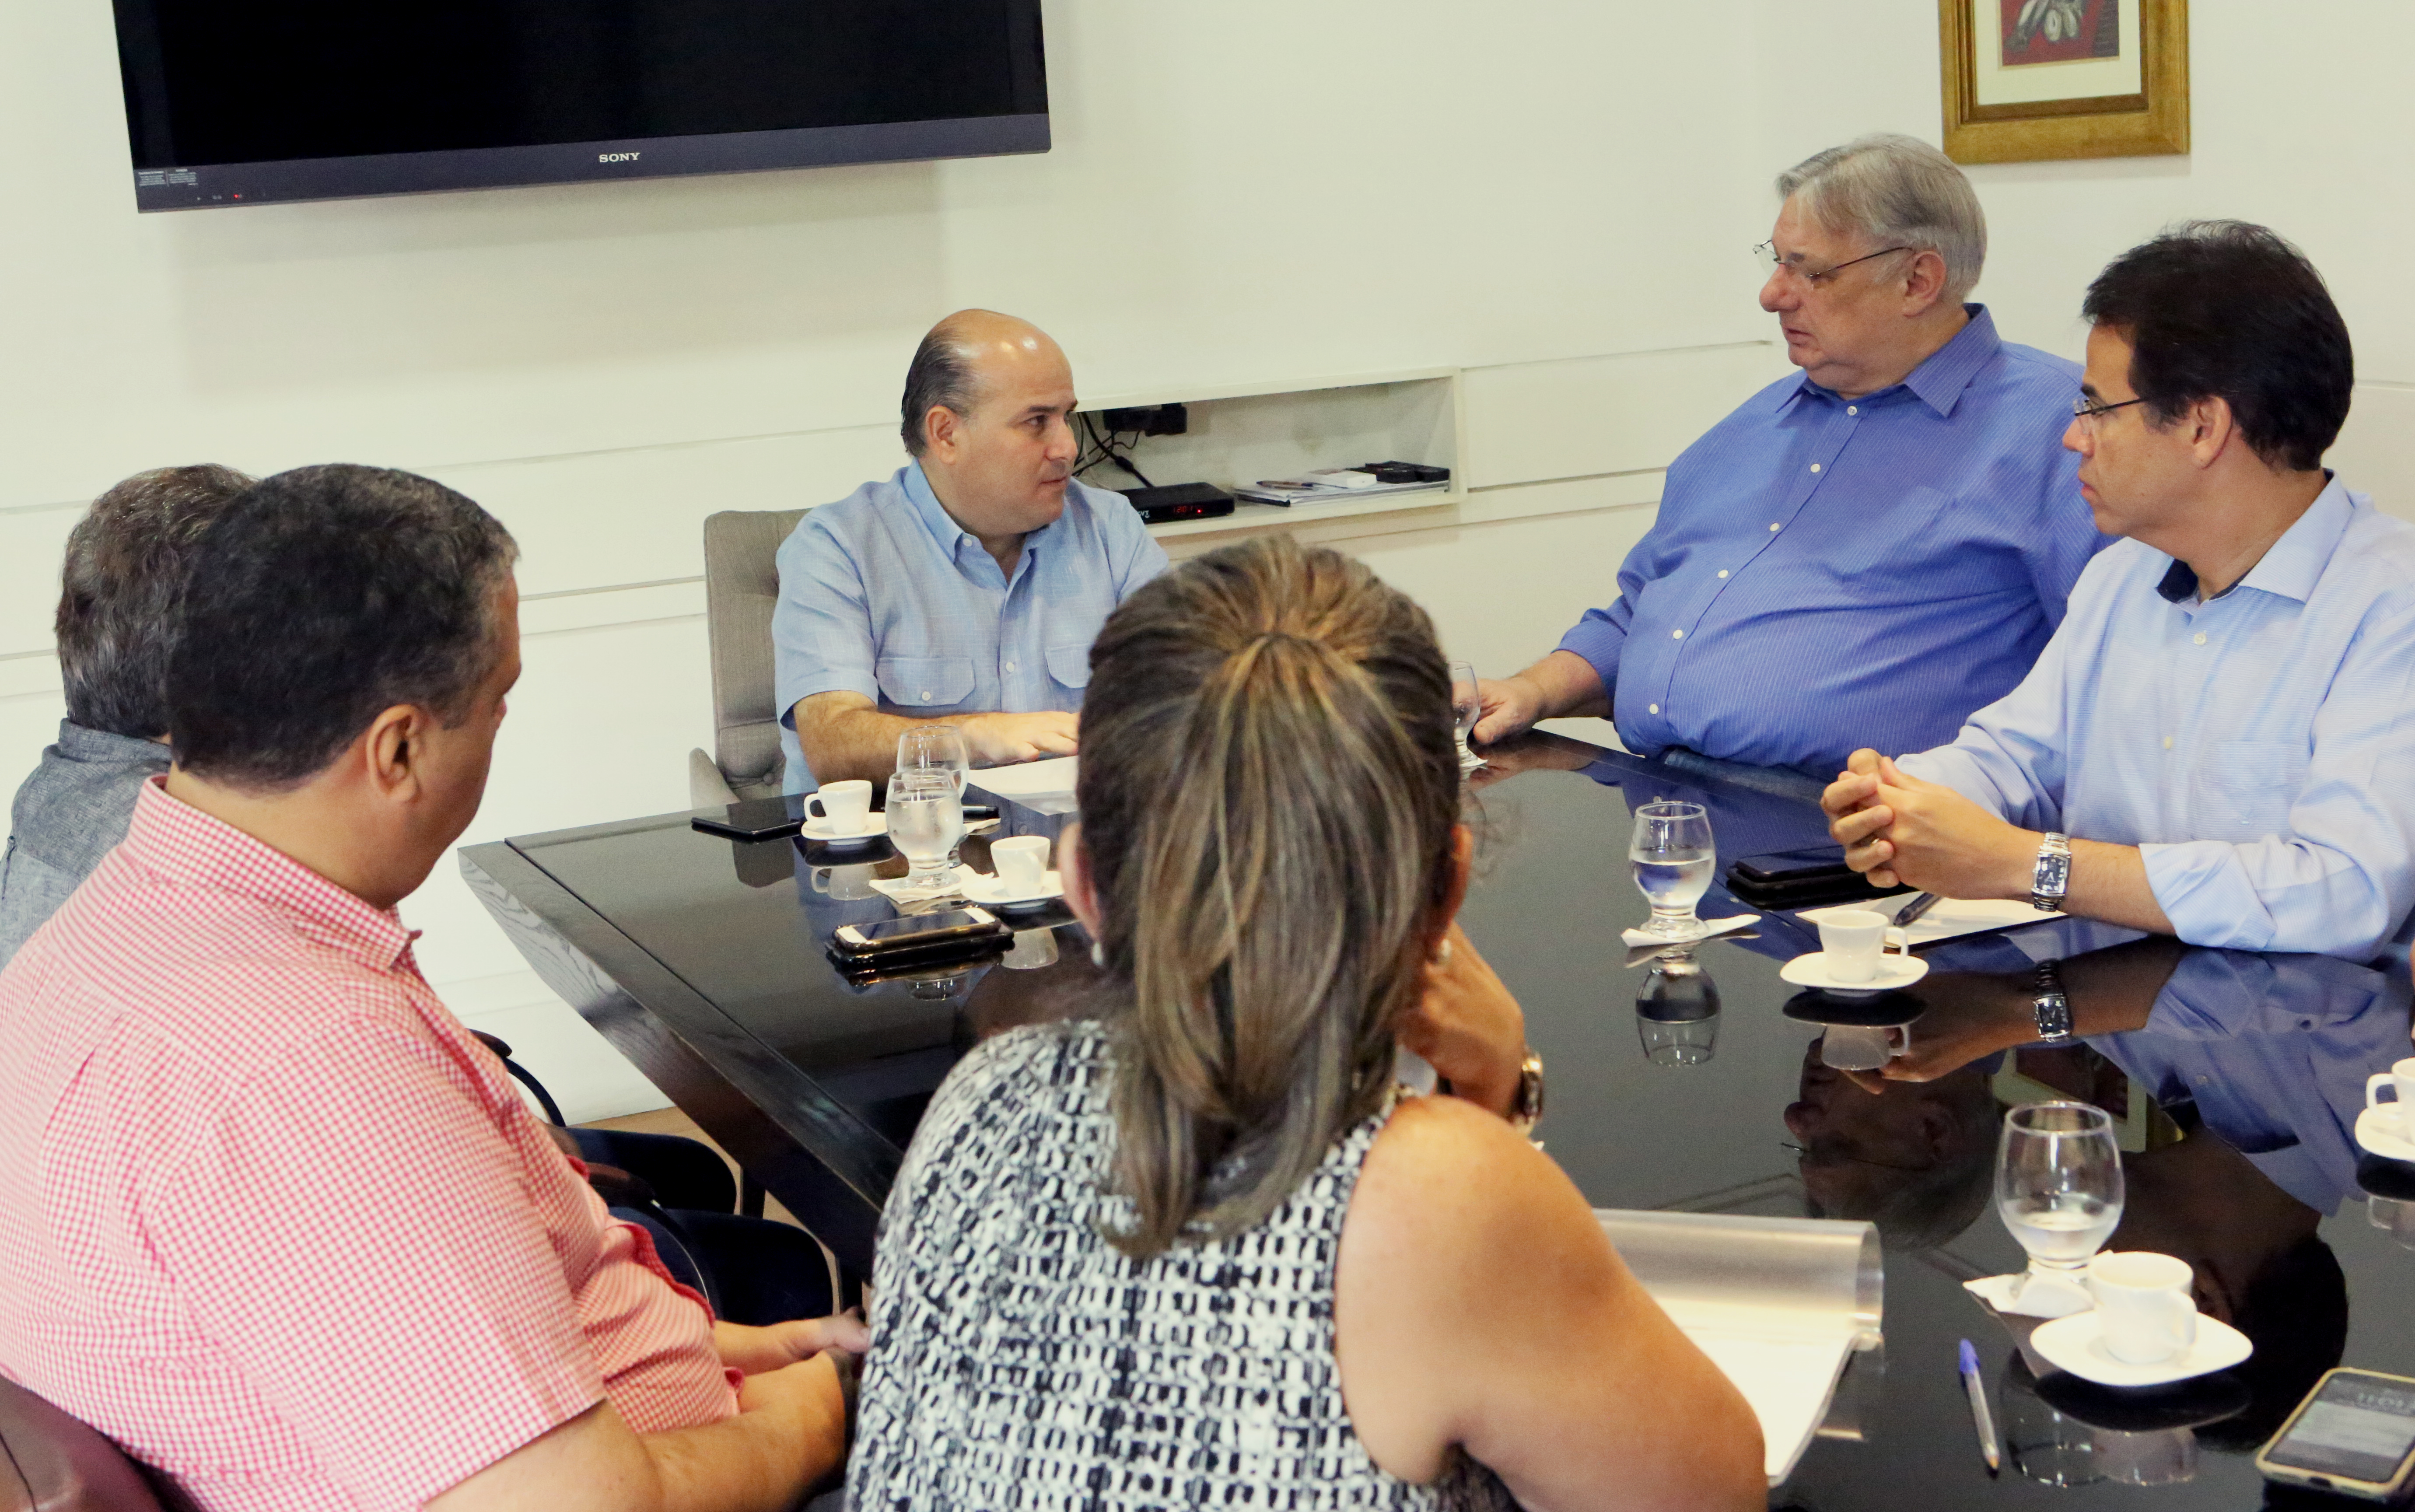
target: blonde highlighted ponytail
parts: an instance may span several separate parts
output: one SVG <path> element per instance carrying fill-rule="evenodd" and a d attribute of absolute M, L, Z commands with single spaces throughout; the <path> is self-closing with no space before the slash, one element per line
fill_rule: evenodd
<path fill-rule="evenodd" d="M 1395 1025 L 1415 1000 L 1424 936 L 1444 898 L 1459 786 L 1446 666 L 1425 613 L 1351 558 L 1270 535 L 1191 561 L 1135 593 L 1110 620 L 1093 647 L 1079 792 L 1086 846 L 1102 904 L 1103 958 L 1125 1002 L 1114 1019 L 1118 1185 L 1137 1205 L 1136 1223 L 1115 1240 L 1136 1257 L 1158 1253 L 1187 1236 L 1222 1236 L 1255 1225 L 1291 1194 L 1342 1133 L 1374 1110 L 1389 1079 Z"/>

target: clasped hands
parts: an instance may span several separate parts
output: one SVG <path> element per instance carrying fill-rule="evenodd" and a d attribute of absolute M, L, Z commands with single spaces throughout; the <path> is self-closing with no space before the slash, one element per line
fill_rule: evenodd
<path fill-rule="evenodd" d="M 1824 791 L 1821 801 L 1832 837 L 1844 846 L 1847 864 L 1882 889 L 1907 886 L 1959 899 L 2025 898 L 2029 895 L 2039 837 L 1993 815 L 1953 789 L 1912 776 L 1874 750 L 1863 749 L 1852 754 L 1846 770 Z"/>

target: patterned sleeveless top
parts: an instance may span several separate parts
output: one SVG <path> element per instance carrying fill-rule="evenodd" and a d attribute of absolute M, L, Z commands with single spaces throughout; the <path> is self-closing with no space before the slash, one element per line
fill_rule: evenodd
<path fill-rule="evenodd" d="M 952 1071 L 922 1119 L 882 1218 L 868 1359 L 847 1490 L 849 1508 L 1132 1509 L 1175 1506 L 1309 1509 L 1508 1509 L 1516 1505 L 1495 1475 L 1460 1454 L 1432 1485 L 1411 1485 L 1378 1469 L 1358 1439 L 1343 1404 L 1333 1331 L 1335 1262 L 1351 1191 L 1389 1106 L 1346 1133 L 1291 1198 L 1258 1227 L 1222 1242 L 1184 1245 L 1143 1262 L 1124 1257 L 1101 1232 L 1131 1221 L 1132 1205 L 1104 1190 L 1115 1142 L 1107 1036 L 1099 1024 L 1021 1027 L 986 1042 Z"/>

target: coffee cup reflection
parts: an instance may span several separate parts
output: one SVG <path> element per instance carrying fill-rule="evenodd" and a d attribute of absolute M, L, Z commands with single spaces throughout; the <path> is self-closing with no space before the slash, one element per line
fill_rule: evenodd
<path fill-rule="evenodd" d="M 839 901 L 859 901 L 878 895 L 872 884 L 878 869 L 875 863 L 857 864 L 813 868 L 808 880 L 813 891 Z"/>

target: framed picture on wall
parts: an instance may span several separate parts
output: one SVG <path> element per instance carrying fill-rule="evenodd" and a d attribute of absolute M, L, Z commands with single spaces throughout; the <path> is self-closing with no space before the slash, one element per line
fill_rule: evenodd
<path fill-rule="evenodd" d="M 2186 0 L 1940 0 L 1944 151 L 1965 163 L 2182 154 L 2189 150 Z"/>

